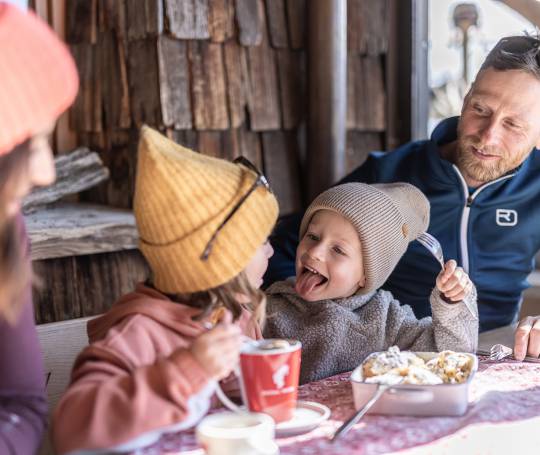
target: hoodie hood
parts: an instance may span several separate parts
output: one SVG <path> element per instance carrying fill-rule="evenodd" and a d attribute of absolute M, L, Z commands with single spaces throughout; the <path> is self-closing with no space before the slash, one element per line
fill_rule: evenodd
<path fill-rule="evenodd" d="M 107 313 L 88 322 L 87 330 L 90 343 L 104 338 L 109 329 L 126 317 L 137 314 L 142 314 L 154 320 L 176 332 L 187 337 L 195 337 L 205 330 L 200 322 L 191 319 L 201 313 L 201 310 L 181 303 L 174 302 L 159 292 L 143 285 L 139 284 L 134 292 L 125 295 L 116 302 Z"/>

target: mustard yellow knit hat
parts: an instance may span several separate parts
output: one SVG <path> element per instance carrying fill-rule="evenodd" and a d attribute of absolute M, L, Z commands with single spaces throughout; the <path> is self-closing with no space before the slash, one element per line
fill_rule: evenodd
<path fill-rule="evenodd" d="M 356 294 L 367 294 L 381 287 L 387 279 L 408 247 L 409 242 L 414 240 L 428 228 L 430 211 L 429 202 L 423 193 L 414 186 L 407 183 L 366 184 L 362 183 L 347 183 L 333 187 L 319 195 L 308 208 L 302 220 L 300 230 L 300 239 L 304 235 L 312 218 L 317 211 L 325 209 L 334 211 L 346 218 L 355 227 L 360 239 L 364 264 L 365 284 Z"/>
<path fill-rule="evenodd" d="M 255 173 L 240 165 L 200 154 L 175 143 L 149 127 L 142 126 L 138 152 L 138 164 L 134 200 L 134 211 L 140 236 L 139 247 L 149 263 L 153 273 L 154 285 L 161 291 L 167 293 L 191 293 L 210 289 L 227 282 L 243 271 L 257 250 L 269 236 L 278 216 L 278 205 L 275 196 L 262 185 L 250 194 L 224 226 L 217 236 L 207 260 L 201 259 L 201 255 L 213 234 L 241 198 L 246 195 L 257 177 Z"/>

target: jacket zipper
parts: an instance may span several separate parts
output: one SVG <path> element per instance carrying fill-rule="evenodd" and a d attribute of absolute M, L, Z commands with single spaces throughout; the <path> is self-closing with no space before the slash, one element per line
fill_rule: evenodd
<path fill-rule="evenodd" d="M 470 212 L 470 208 L 474 200 L 481 191 L 495 183 L 512 177 L 515 173 L 505 175 L 483 185 L 476 189 L 473 193 L 469 195 L 468 185 L 456 165 L 452 165 L 462 184 L 462 185 L 466 199 L 461 218 L 460 229 L 460 248 L 462 260 L 462 267 L 465 272 L 469 274 L 469 258 L 467 237 L 468 231 L 468 223 Z"/>

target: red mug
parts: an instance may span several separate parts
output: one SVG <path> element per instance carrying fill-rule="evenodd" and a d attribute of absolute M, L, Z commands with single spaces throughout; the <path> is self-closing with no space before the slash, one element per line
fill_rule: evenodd
<path fill-rule="evenodd" d="M 293 340 L 267 339 L 258 341 L 252 340 L 244 344 L 241 350 L 239 364 L 235 371 L 239 378 L 243 400 L 249 410 L 253 412 L 262 412 L 272 416 L 276 423 L 291 420 L 296 406 L 300 370 L 301 350 L 301 342 Z M 225 406 L 234 411 L 238 411 L 241 409 L 229 400 L 218 386 L 216 392 L 218 396 Z"/>

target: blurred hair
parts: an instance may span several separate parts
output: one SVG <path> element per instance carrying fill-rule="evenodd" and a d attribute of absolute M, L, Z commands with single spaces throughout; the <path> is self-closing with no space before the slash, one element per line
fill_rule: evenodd
<path fill-rule="evenodd" d="M 260 325 L 261 329 L 264 325 L 266 305 L 266 297 L 263 291 L 252 286 L 249 281 L 244 271 L 242 271 L 235 277 L 229 281 L 219 286 L 207 290 L 192 293 L 170 294 L 165 294 L 172 300 L 178 303 L 182 303 L 202 310 L 201 314 L 194 319 L 199 320 L 211 315 L 217 309 L 224 308 L 230 311 L 235 322 L 241 316 L 243 307 L 252 314 L 252 318 Z M 146 283 L 151 287 L 155 288 L 151 280 Z"/>
<path fill-rule="evenodd" d="M 18 180 L 27 172 L 30 154 L 29 149 L 29 140 L 15 147 L 15 148 L 7 154 L 0 156 L 0 286 L 0 316 L 13 324 L 26 297 L 25 293 L 32 281 L 32 272 L 26 240 L 22 234 L 21 227 L 16 217 L 8 216 L 6 208 L 12 191 Z"/>

